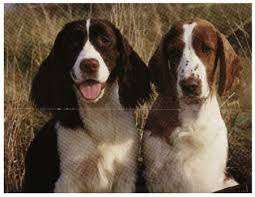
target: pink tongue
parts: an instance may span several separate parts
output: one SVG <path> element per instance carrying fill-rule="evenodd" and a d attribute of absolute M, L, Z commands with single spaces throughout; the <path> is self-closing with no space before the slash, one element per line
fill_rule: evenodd
<path fill-rule="evenodd" d="M 82 94 L 84 98 L 93 100 L 97 98 L 99 95 L 101 91 L 101 85 L 100 83 L 88 84 L 84 83 L 79 86 L 80 91 Z"/>

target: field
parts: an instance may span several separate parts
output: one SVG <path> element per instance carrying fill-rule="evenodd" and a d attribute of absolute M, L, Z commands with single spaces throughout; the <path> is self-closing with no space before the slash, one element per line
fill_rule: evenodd
<path fill-rule="evenodd" d="M 4 96 L 4 124 L 5 128 L 4 135 L 4 184 L 5 192 L 18 192 L 21 188 L 24 171 L 24 159 L 27 148 L 35 134 L 35 129 L 41 126 L 50 118 L 50 114 L 42 114 L 33 107 L 29 100 L 29 93 L 31 86 L 31 81 L 41 62 L 47 55 L 52 46 L 56 36 L 64 24 L 73 20 L 86 18 L 91 16 L 110 20 L 118 27 L 141 57 L 147 63 L 158 44 L 162 35 L 167 32 L 172 23 L 178 20 L 184 20 L 195 16 L 209 20 L 223 33 L 228 36 L 240 57 L 242 65 L 242 71 L 239 83 L 228 96 L 220 99 L 222 114 L 229 130 L 230 152 L 229 169 L 233 176 L 243 184 L 250 180 L 251 174 L 251 72 L 251 4 L 128 4 L 42 4 L 33 4 L 13 5 L 7 4 L 5 8 L 4 47 Z M 149 102 L 135 113 L 138 127 L 138 131 L 142 133 L 143 124 L 150 105 Z"/>

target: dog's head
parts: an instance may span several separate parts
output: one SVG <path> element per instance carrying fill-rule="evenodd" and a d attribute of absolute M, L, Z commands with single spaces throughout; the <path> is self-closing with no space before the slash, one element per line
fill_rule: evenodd
<path fill-rule="evenodd" d="M 218 83 L 218 91 L 220 95 L 224 95 L 230 88 L 233 83 L 234 79 L 238 74 L 240 69 L 238 58 L 235 52 L 228 41 L 223 34 L 218 31 L 212 24 L 207 21 L 199 19 L 196 19 L 187 23 L 179 22 L 173 25 L 168 33 L 163 38 L 157 50 L 149 62 L 149 68 L 152 80 L 158 88 L 159 92 L 163 94 L 168 93 L 174 94 L 178 98 L 190 103 L 199 103 L 203 101 L 215 92 L 217 83 L 216 70 L 219 59 L 220 62 L 220 75 Z"/>
<path fill-rule="evenodd" d="M 107 21 L 96 19 L 90 19 L 72 22 L 67 24 L 58 34 L 53 47 L 49 55 L 43 62 L 33 81 L 31 93 L 32 99 L 36 106 L 44 110 L 51 110 L 62 122 L 68 126 L 74 126 L 81 123 L 78 110 L 77 96 L 81 97 L 81 100 L 92 105 L 102 99 L 104 99 L 106 88 L 116 82 L 119 88 L 119 99 L 121 104 L 125 107 L 135 107 L 140 103 L 146 100 L 150 94 L 150 87 L 148 70 L 145 64 L 114 25 Z"/>

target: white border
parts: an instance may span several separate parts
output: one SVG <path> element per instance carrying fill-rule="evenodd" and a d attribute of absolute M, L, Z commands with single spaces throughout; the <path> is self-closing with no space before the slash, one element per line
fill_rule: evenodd
<path fill-rule="evenodd" d="M 4 3 L 220 3 L 224 4 L 229 3 L 252 3 L 252 0 L 246 0 L 242 1 L 238 0 L 213 0 L 215 1 L 209 0 L 200 1 L 194 0 L 171 0 L 129 0 L 95 0 L 91 1 L 87 0 L 67 0 L 64 2 L 60 0 L 41 0 L 40 2 L 36 0 L 4 0 Z"/>
<path fill-rule="evenodd" d="M 253 127 L 255 122 L 254 121 L 254 116 L 255 114 L 254 109 L 253 107 L 255 103 L 254 94 L 254 78 L 253 80 L 254 72 L 255 70 L 253 65 L 254 63 L 255 57 L 252 52 L 252 106 L 251 105 L 252 109 L 252 153 L 255 153 L 254 152 L 254 141 L 255 137 L 253 133 L 254 127 Z M 255 188 L 254 175 L 254 164 L 253 166 L 255 159 L 253 154 L 252 155 L 252 192 L 254 193 Z M 252 29 L 252 51 L 253 53 L 255 49 L 254 42 L 254 38 L 255 34 L 254 29 L 253 27 Z M 253 13 L 255 10 L 254 4 L 252 4 L 252 28 L 253 26 L 255 24 L 253 23 L 254 19 L 254 15 Z"/>
<path fill-rule="evenodd" d="M 1 32 L 0 47 L 1 45 L 0 52 L 0 59 L 1 63 L 0 74 L 0 88 L 1 94 L 0 99 L 1 97 L 0 106 L 0 122 L 1 120 L 0 129 L 0 134 L 1 132 L 0 141 L 1 146 L 0 149 L 0 154 L 1 158 L 0 163 L 0 177 L 1 175 L 0 184 L 0 192 L 3 192 L 4 190 L 4 14 L 1 14 L 0 25 Z M 0 12 L 3 13 L 4 13 L 4 6 L 2 3 L 0 6 Z"/>
<path fill-rule="evenodd" d="M 0 4 L 1 20 L 0 18 L 1 35 L 0 46 L 1 44 L 0 55 L 1 62 L 0 77 L 0 84 L 1 96 L 0 109 L 1 107 L 0 114 L 0 118 L 1 122 L 0 127 L 0 134 L 1 132 L 0 141 L 1 146 L 0 149 L 0 154 L 1 158 L 0 165 L 0 173 L 1 177 L 0 182 L 0 194 L 3 194 L 4 190 L 4 67 L 3 69 L 4 61 L 4 3 L 39 3 L 37 0 L 8 0 Z M 37 194 L 35 195 L 46 196 L 52 195 L 59 196 L 103 196 L 130 196 L 128 195 L 137 196 L 144 196 L 148 197 L 155 196 L 168 196 L 172 195 L 185 196 L 208 196 L 215 195 L 224 196 L 228 195 L 233 196 L 251 196 L 254 194 L 240 194 L 242 193 L 234 194 L 187 194 L 155 193 L 148 193 L 140 194 L 142 193 L 126 194 L 108 194 L 90 193 L 92 194 L 84 193 L 68 193 L 64 194 Z M 252 0 L 247 0 L 243 1 L 237 0 L 224 0 L 224 2 L 222 0 L 218 0 L 210 1 L 212 0 L 196 1 L 188 0 L 184 1 L 162 0 L 144 0 L 140 1 L 136 0 L 117 0 L 119 1 L 106 0 L 102 1 L 98 0 L 93 0 L 93 3 L 247 3 L 252 3 Z M 91 3 L 92 2 L 87 0 L 81 1 L 83 0 L 69 0 L 65 2 L 58 0 L 52 0 L 54 1 L 48 0 L 41 0 L 40 3 Z M 6 196 L 17 195 L 26 197 L 29 196 L 33 196 L 36 194 L 19 194 L 5 193 Z M 255 100 L 253 96 L 253 91 L 254 81 L 252 81 L 252 107 L 255 103 Z M 255 113 L 252 109 L 252 125 L 254 125 L 254 117 Z M 254 192 L 255 184 L 253 179 L 252 188 Z M 255 35 L 254 31 L 252 31 L 252 41 Z M 252 5 L 252 13 L 255 11 L 254 5 Z M 253 41 L 252 49 L 253 53 L 255 48 Z M 255 60 L 254 54 L 252 57 L 252 64 Z M 255 69 L 252 65 L 252 75 L 255 71 Z M 255 137 L 252 134 L 252 145 Z M 252 169 L 252 178 L 254 174 L 253 166 Z M 252 163 L 254 163 L 254 157 L 252 157 Z M 252 14 L 252 20 L 254 19 L 254 14 Z M 254 147 L 252 146 L 252 152 L 254 151 Z"/>

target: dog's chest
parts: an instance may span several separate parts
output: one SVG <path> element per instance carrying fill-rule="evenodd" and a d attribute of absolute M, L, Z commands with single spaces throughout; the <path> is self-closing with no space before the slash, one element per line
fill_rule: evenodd
<path fill-rule="evenodd" d="M 153 191 L 170 191 L 174 192 L 195 191 L 214 191 L 217 189 L 222 188 L 227 155 L 227 130 L 218 110 L 216 112 L 210 109 L 217 109 L 217 105 L 213 106 L 208 106 L 200 111 L 202 113 L 194 113 L 192 109 L 183 110 L 179 115 L 181 122 L 181 127 L 176 127 L 167 140 L 158 137 L 154 137 L 147 134 L 145 136 L 145 144 L 144 144 L 147 166 L 147 176 Z M 161 176 L 160 180 L 155 178 L 155 177 Z"/>
<path fill-rule="evenodd" d="M 145 147 L 146 152 L 147 174 L 147 178 L 153 186 L 151 189 L 155 192 L 161 191 L 168 192 L 183 192 L 185 191 L 190 192 L 198 191 L 202 192 L 215 191 L 222 186 L 227 154 L 227 139 L 225 135 L 218 136 L 216 135 L 209 140 L 206 139 L 206 135 L 203 137 L 198 134 L 193 133 L 189 133 L 188 128 L 178 128 L 173 133 L 171 139 L 167 142 L 159 138 L 147 137 Z M 160 180 L 156 178 L 160 176 Z"/>
<path fill-rule="evenodd" d="M 98 191 L 110 191 L 118 174 L 126 164 L 133 163 L 136 159 L 137 138 L 135 135 L 124 138 L 118 141 L 110 142 L 98 142 L 96 141 L 84 131 L 80 130 L 68 130 L 62 127 L 63 128 L 58 128 L 58 149 L 60 156 L 60 177 L 56 184 L 55 192 L 60 191 L 81 191 L 87 192 L 89 191 L 93 192 Z"/>

